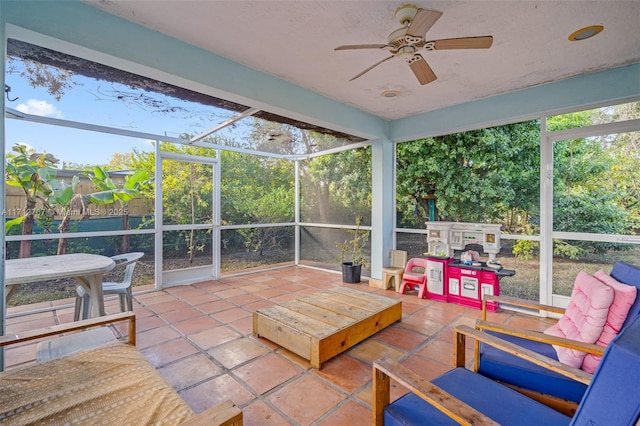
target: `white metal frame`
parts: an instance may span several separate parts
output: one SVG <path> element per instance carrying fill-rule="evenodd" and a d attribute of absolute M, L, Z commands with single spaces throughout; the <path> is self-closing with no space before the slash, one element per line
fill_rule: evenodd
<path fill-rule="evenodd" d="M 636 244 L 640 245 L 640 236 L 636 236 L 613 234 L 598 234 L 579 232 L 558 232 L 553 230 L 553 182 L 554 168 L 553 147 L 555 142 L 574 139 L 634 132 L 640 132 L 640 119 L 636 119 L 595 125 L 557 131 L 547 131 L 545 118 L 541 122 L 541 237 L 541 266 L 540 299 L 541 303 L 564 307 L 568 305 L 570 297 L 553 293 L 553 239 L 559 239 Z M 590 108 L 583 108 L 580 110 L 587 110 Z"/>
<path fill-rule="evenodd" d="M 156 143 L 156 166 L 155 175 L 156 179 L 155 196 L 156 243 L 155 248 L 155 275 L 156 289 L 194 282 L 218 278 L 220 269 L 219 259 L 216 255 L 215 247 L 219 247 L 220 235 L 219 225 L 220 221 L 219 202 L 220 198 L 219 171 L 219 158 L 205 157 L 160 151 L 160 144 Z M 162 163 L 165 160 L 204 164 L 212 166 L 212 177 L 211 212 L 212 224 L 165 225 L 163 221 L 162 172 Z M 164 255 L 163 250 L 163 239 L 165 231 L 199 230 L 207 230 L 212 229 L 212 261 L 211 265 L 164 271 L 162 268 Z"/>
<path fill-rule="evenodd" d="M 122 231 L 109 231 L 20 236 L 6 236 L 6 241 L 33 240 L 59 238 L 79 238 L 126 235 L 155 234 L 154 244 L 155 266 L 155 289 L 207 279 L 216 279 L 220 277 L 220 238 L 221 230 L 262 227 L 295 226 L 295 264 L 300 265 L 300 230 L 302 226 L 331 228 L 336 229 L 350 229 L 355 227 L 351 225 L 300 223 L 300 181 L 299 176 L 301 160 L 316 157 L 320 154 L 293 157 L 213 144 L 199 140 L 190 140 L 102 126 L 68 120 L 37 116 L 10 109 L 6 109 L 7 118 L 52 125 L 155 141 L 155 224 L 154 229 Z M 167 274 L 162 271 L 162 235 L 165 230 L 182 230 L 183 225 L 164 225 L 162 215 L 162 185 L 161 172 L 163 159 L 170 159 L 214 164 L 213 184 L 214 192 L 212 201 L 213 223 L 198 225 L 197 229 L 213 229 L 213 268 L 210 274 L 198 274 L 197 268 L 189 268 L 175 279 L 166 283 Z M 220 178 L 222 165 L 218 160 L 222 150 L 289 160 L 294 162 L 295 172 L 295 222 L 243 225 L 222 225 L 220 214 Z M 216 158 L 194 156 L 160 151 L 160 142 L 166 142 L 197 146 L 212 149 L 216 154 Z M 345 150 L 369 146 L 371 142 L 363 142 L 349 146 L 336 148 L 322 153 L 336 153 Z M 0 207 L 4 206 L 4 197 L 0 202 Z M 361 228 L 371 230 L 371 226 Z M 185 229 L 193 227 L 189 225 Z"/>

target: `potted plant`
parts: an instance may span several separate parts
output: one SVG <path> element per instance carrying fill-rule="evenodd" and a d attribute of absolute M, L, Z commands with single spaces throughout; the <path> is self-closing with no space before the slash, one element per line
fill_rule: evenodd
<path fill-rule="evenodd" d="M 356 228 L 347 230 L 354 237 L 350 240 L 346 240 L 335 245 L 340 249 L 340 257 L 342 264 L 342 280 L 346 283 L 360 283 L 362 267 L 368 267 L 368 261 L 364 251 L 368 238 L 368 232 L 360 228 L 364 216 L 358 215 L 356 218 Z"/>

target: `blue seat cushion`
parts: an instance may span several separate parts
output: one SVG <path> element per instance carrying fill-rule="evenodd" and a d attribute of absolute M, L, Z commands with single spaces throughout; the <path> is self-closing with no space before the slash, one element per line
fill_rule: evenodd
<path fill-rule="evenodd" d="M 482 343 L 480 353 L 480 361 L 479 372 L 487 377 L 507 383 L 575 402 L 580 402 L 587 386 L 575 381 L 489 346 Z M 638 294 L 640 294 L 640 268 L 624 262 L 615 262 L 610 275 L 618 281 L 638 288 Z M 551 345 L 532 341 L 495 332 L 486 332 L 551 358 L 557 360 L 557 354 Z M 636 297 L 635 302 L 630 309 L 622 330 L 640 316 L 640 297 Z"/>
<path fill-rule="evenodd" d="M 637 425 L 640 417 L 640 319 L 636 319 L 617 336 L 609 344 L 598 369 L 595 373 L 588 389 L 573 419 L 573 425 Z"/>
<path fill-rule="evenodd" d="M 502 425 L 535 426 L 568 425 L 571 419 L 550 408 L 543 405 L 491 380 L 463 368 L 456 368 L 435 379 L 431 382 Z M 458 424 L 422 399 L 412 393 L 408 393 L 385 408 L 384 421 L 386 426 L 399 425 L 454 425 Z"/>
<path fill-rule="evenodd" d="M 568 378 L 527 361 L 485 344 L 481 344 L 480 353 L 479 373 L 492 379 L 557 397 L 578 403 L 582 398 L 587 387 L 586 385 Z M 485 331 L 488 333 L 553 359 L 557 360 L 557 354 L 551 345 L 489 331 Z"/>

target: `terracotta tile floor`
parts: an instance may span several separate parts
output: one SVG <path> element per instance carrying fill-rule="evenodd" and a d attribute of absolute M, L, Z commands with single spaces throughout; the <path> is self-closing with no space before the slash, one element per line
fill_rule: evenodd
<path fill-rule="evenodd" d="M 137 320 L 137 347 L 197 413 L 226 399 L 230 399 L 243 409 L 245 425 L 345 425 L 354 426 L 371 424 L 371 362 L 384 355 L 398 360 L 428 380 L 448 370 L 452 364 L 453 342 L 452 327 L 459 324 L 473 325 L 480 311 L 456 305 L 418 299 L 415 292 L 401 296 L 391 290 L 381 290 L 362 284 L 343 284 L 339 274 L 302 267 L 287 268 L 155 291 L 139 292 L 134 295 Z M 403 300 L 403 321 L 391 326 L 324 364 L 321 370 L 311 368 L 307 361 L 264 339 L 252 337 L 252 311 L 323 289 L 342 285 Z M 73 300 L 63 300 L 8 309 L 7 332 L 12 333 L 73 321 Z M 491 314 L 491 321 L 510 323 L 539 329 L 548 326 L 548 320 L 533 318 L 514 313 L 504 312 Z M 36 345 L 32 343 L 6 350 L 6 367 L 34 362 Z M 117 312 L 117 300 L 107 300 L 107 312 Z M 396 398 L 406 392 L 394 385 L 391 397 Z M 21 316 L 14 316 L 28 309 L 45 311 Z M 470 362 L 472 354 L 469 349 L 466 356 Z"/>

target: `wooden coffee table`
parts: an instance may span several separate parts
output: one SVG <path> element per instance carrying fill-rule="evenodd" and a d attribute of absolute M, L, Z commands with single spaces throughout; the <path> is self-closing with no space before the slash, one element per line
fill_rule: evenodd
<path fill-rule="evenodd" d="M 345 287 L 336 287 L 329 290 L 322 291 L 266 308 L 255 311 L 253 315 L 253 334 L 265 338 L 285 348 L 310 361 L 312 367 L 320 369 L 321 364 L 397 321 L 401 321 L 402 313 L 402 301 Z"/>

